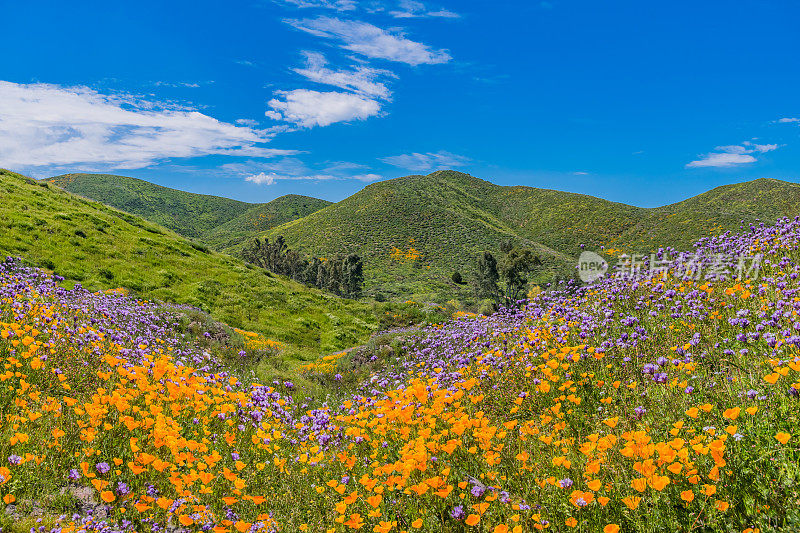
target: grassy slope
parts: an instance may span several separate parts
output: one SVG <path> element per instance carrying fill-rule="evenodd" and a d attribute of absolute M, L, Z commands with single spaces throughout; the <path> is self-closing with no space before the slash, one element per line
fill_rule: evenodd
<path fill-rule="evenodd" d="M 253 204 L 215 196 L 191 193 L 164 187 L 145 181 L 129 177 L 101 174 L 68 174 L 47 179 L 47 181 L 68 191 L 106 204 L 139 216 L 163 226 L 185 236 L 196 238 L 207 231 L 236 217 L 253 207 Z"/>
<path fill-rule="evenodd" d="M 255 205 L 236 217 L 206 232 L 200 237 L 202 241 L 217 249 L 222 249 L 234 247 L 252 237 L 279 225 L 304 217 L 331 204 L 331 202 L 306 196 L 292 194 L 279 197 L 267 203 Z"/>
<path fill-rule="evenodd" d="M 543 250 L 555 250 L 548 271 L 570 272 L 573 259 L 579 254 L 583 243 L 587 249 L 617 248 L 644 253 L 666 246 L 685 248 L 702 236 L 738 229 L 741 222 L 773 221 L 779 216 L 800 214 L 800 185 L 772 179 L 764 179 L 720 187 L 676 204 L 648 209 L 613 202 L 585 195 L 519 186 L 500 186 L 454 171 L 439 171 L 427 176 L 411 176 L 373 184 L 352 196 L 309 216 L 271 230 L 269 236 L 283 234 L 291 244 L 312 254 L 325 255 L 342 250 L 355 250 L 366 257 L 368 288 L 386 287 L 419 295 L 455 289 L 447 280 L 453 269 L 468 274 L 473 268 L 476 253 L 483 249 L 496 250 L 500 241 L 506 238 L 533 244 Z M 424 254 L 418 271 L 390 259 L 391 246 L 406 249 L 411 238 L 417 239 L 414 247 Z"/>
<path fill-rule="evenodd" d="M 662 246 L 670 246 L 680 249 L 687 249 L 699 238 L 728 231 L 738 231 L 742 221 L 746 224 L 758 222 L 773 224 L 778 217 L 800 215 L 800 184 L 763 178 L 747 182 L 722 186 L 675 204 L 648 210 L 647 215 L 641 222 L 622 233 L 616 241 L 627 249 L 649 251 Z"/>
<path fill-rule="evenodd" d="M 67 174 L 45 180 L 68 191 L 142 217 L 188 237 L 195 238 L 218 249 L 235 245 L 253 235 L 289 221 L 305 216 L 330 204 L 328 201 L 297 195 L 285 195 L 267 203 L 248 203 L 222 197 L 187 192 L 161 186 L 131 177 L 101 174 Z"/>
<path fill-rule="evenodd" d="M 284 235 L 289 243 L 310 254 L 327 257 L 340 252 L 358 252 L 364 259 L 367 290 L 392 289 L 399 295 L 413 294 L 419 297 L 430 297 L 433 292 L 451 293 L 459 289 L 448 280 L 454 270 L 468 271 L 476 254 L 485 249 L 496 249 L 499 242 L 506 239 L 524 243 L 538 250 L 546 261 L 546 268 L 551 271 L 565 268 L 569 261 L 566 256 L 519 235 L 511 225 L 495 215 L 492 204 L 485 199 L 499 186 L 464 174 L 452 172 L 437 172 L 427 176 L 412 176 L 371 184 L 355 195 L 303 218 L 271 230 L 269 236 Z M 418 261 L 401 262 L 392 258 L 392 246 L 406 252 L 412 247 L 422 254 Z"/>
<path fill-rule="evenodd" d="M 231 325 L 258 332 L 292 346 L 294 351 L 328 351 L 354 345 L 366 339 L 373 328 L 374 317 L 367 305 L 337 298 L 252 268 L 232 257 L 207 250 L 151 222 L 8 171 L 0 170 L 0 190 L 3 200 L 0 204 L 0 253 L 22 257 L 34 264 L 48 268 L 70 280 L 81 282 L 85 287 L 100 289 L 127 287 L 148 298 L 198 306 L 209 310 L 214 317 Z"/>
<path fill-rule="evenodd" d="M 645 209 L 578 194 L 521 186 L 503 187 L 456 171 L 439 171 L 427 176 L 410 176 L 369 185 L 356 194 L 336 204 L 298 195 L 284 196 L 266 204 L 245 204 L 226 199 L 175 191 L 130 178 L 98 175 L 68 175 L 50 180 L 71 190 L 157 221 L 172 222 L 172 227 L 220 250 L 236 253 L 243 242 L 255 235 L 285 235 L 290 244 L 311 255 L 325 256 L 354 251 L 364 256 L 368 293 L 381 291 L 397 297 L 444 300 L 453 297 L 469 297 L 470 289 L 450 283 L 450 276 L 455 269 L 470 277 L 477 253 L 484 249 L 497 250 L 500 240 L 511 239 L 537 248 L 548 261 L 538 279 L 543 280 L 554 273 L 570 275 L 572 262 L 582 249 L 619 248 L 632 252 L 646 253 L 664 245 L 683 249 L 702 236 L 739 228 L 740 222 L 773 221 L 779 216 L 800 214 L 800 185 L 769 179 L 724 186 L 678 203 L 654 209 Z M 407 252 L 412 247 L 422 254 L 420 260 L 401 262 L 391 258 L 392 246 Z M 241 204 L 247 208 L 234 215 Z"/>

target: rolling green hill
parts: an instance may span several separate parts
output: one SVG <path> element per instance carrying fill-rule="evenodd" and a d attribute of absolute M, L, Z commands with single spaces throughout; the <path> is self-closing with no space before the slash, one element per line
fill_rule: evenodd
<path fill-rule="evenodd" d="M 304 216 L 331 203 L 326 201 L 298 195 L 287 195 L 266 203 L 254 204 L 216 196 L 192 193 L 161 186 L 139 179 L 122 176 L 102 174 L 66 174 L 44 180 L 68 191 L 142 217 L 174 231 L 184 236 L 198 239 L 214 247 L 231 246 L 253 234 Z"/>
<path fill-rule="evenodd" d="M 375 327 L 376 319 L 370 307 L 362 303 L 341 299 L 274 276 L 231 257 L 213 251 L 142 218 L 67 192 L 46 182 L 38 181 L 0 169 L 0 254 L 18 256 L 35 265 L 45 268 L 94 290 L 124 287 L 132 290 L 144 297 L 200 307 L 210 312 L 212 316 L 233 326 L 257 332 L 287 344 L 297 352 L 316 353 L 349 347 L 365 340 Z"/>
<path fill-rule="evenodd" d="M 453 271 L 470 272 L 477 254 L 484 250 L 496 250 L 500 242 L 509 239 L 537 250 L 544 262 L 540 277 L 544 279 L 558 273 L 568 272 L 572 261 L 570 256 L 538 242 L 519 230 L 515 220 L 502 217 L 499 207 L 502 201 L 496 194 L 504 188 L 465 174 L 449 171 L 441 171 L 425 176 L 410 176 L 372 184 L 348 198 L 305 217 L 270 230 L 268 236 L 284 235 L 289 245 L 313 255 L 328 257 L 337 253 L 356 252 L 364 258 L 366 287 L 369 292 L 383 291 L 394 296 L 412 295 L 418 298 L 439 300 L 460 292 L 468 294 L 470 289 L 456 286 L 449 279 Z"/>
<path fill-rule="evenodd" d="M 220 197 L 186 192 L 161 186 L 135 178 L 103 174 L 66 174 L 45 180 L 68 191 L 142 217 L 188 237 L 197 238 L 207 231 L 236 217 L 253 207 L 253 204 Z"/>
<path fill-rule="evenodd" d="M 292 194 L 279 197 L 267 203 L 256 204 L 234 218 L 205 232 L 200 238 L 205 243 L 217 249 L 222 249 L 234 247 L 252 237 L 279 225 L 301 218 L 319 210 L 331 204 L 331 202 L 306 196 Z"/>
<path fill-rule="evenodd" d="M 583 246 L 592 250 L 610 249 L 647 253 L 661 247 L 687 248 L 700 237 L 739 228 L 741 222 L 773 222 L 779 216 L 800 214 L 800 185 L 772 179 L 761 179 L 717 188 L 681 202 L 657 208 L 641 208 L 580 194 L 521 186 L 500 186 L 457 171 L 438 171 L 426 176 L 415 175 L 374 183 L 336 204 L 304 196 L 288 195 L 264 204 L 251 204 L 168 189 L 134 179 L 100 175 L 68 175 L 48 180 L 65 188 L 166 224 L 216 249 L 235 255 L 250 237 L 261 235 L 272 238 L 283 234 L 290 246 L 310 255 L 326 257 L 355 251 L 364 258 L 367 294 L 441 302 L 452 298 L 469 299 L 472 289 L 452 283 L 449 277 L 456 270 L 469 280 L 478 253 L 486 249 L 497 252 L 500 242 L 508 239 L 536 249 L 545 262 L 534 278 L 538 282 L 574 273 L 574 261 Z"/>
<path fill-rule="evenodd" d="M 368 291 L 383 291 L 400 296 L 407 294 L 442 300 L 441 296 L 461 290 L 448 280 L 454 269 L 468 276 L 474 267 L 476 253 L 484 249 L 496 250 L 502 240 L 509 239 L 535 247 L 547 261 L 539 280 L 555 273 L 569 275 L 583 243 L 587 249 L 615 248 L 631 252 L 648 253 L 662 246 L 686 248 L 701 237 L 739 228 L 741 222 L 773 221 L 779 216 L 800 214 L 800 185 L 772 179 L 763 179 L 720 187 L 679 203 L 657 208 L 642 208 L 613 202 L 585 195 L 520 186 L 500 186 L 459 172 L 438 171 L 426 176 L 410 176 L 372 184 L 350 197 L 305 217 L 272 229 L 265 234 L 270 237 L 284 234 L 289 244 L 310 254 L 324 256 L 344 251 L 354 251 L 364 256 Z M 407 253 L 410 248 L 419 252 L 419 259 L 405 259 L 396 250 Z"/>
<path fill-rule="evenodd" d="M 701 237 L 719 234 L 728 230 L 737 231 L 742 223 L 747 224 L 761 222 L 773 224 L 778 217 L 800 215 L 800 184 L 773 179 L 764 178 L 746 182 L 721 186 L 678 203 L 646 210 L 646 215 L 640 222 L 624 231 L 610 244 L 622 249 L 650 251 L 662 246 L 670 246 L 680 249 L 688 248 Z"/>

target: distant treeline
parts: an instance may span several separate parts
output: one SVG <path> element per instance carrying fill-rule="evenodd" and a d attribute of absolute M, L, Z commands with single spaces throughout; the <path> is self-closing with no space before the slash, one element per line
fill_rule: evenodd
<path fill-rule="evenodd" d="M 242 251 L 242 258 L 246 261 L 281 275 L 285 275 L 298 282 L 349 298 L 358 298 L 362 295 L 364 281 L 362 260 L 358 254 L 339 255 L 326 259 L 314 257 L 308 259 L 301 256 L 299 252 L 288 248 L 283 236 L 278 236 L 272 243 L 267 239 L 254 238 Z"/>

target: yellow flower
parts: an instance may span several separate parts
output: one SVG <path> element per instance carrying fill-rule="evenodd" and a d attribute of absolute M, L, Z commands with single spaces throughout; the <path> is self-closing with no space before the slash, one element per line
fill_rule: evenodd
<path fill-rule="evenodd" d="M 785 445 L 790 439 L 791 435 L 785 432 L 779 432 L 774 436 L 776 440 L 778 440 L 781 444 Z"/>
<path fill-rule="evenodd" d="M 688 503 L 693 501 L 695 496 L 692 490 L 687 490 L 682 492 L 681 493 L 681 499 Z"/>
<path fill-rule="evenodd" d="M 622 499 L 622 503 L 626 505 L 629 509 L 633 510 L 637 508 L 641 501 L 641 497 L 629 496 Z"/>
<path fill-rule="evenodd" d="M 419 519 L 414 520 L 411 525 L 413 528 L 417 529 L 421 528 L 423 524 L 423 520 L 421 518 L 417 518 Z"/>
<path fill-rule="evenodd" d="M 734 408 L 728 409 L 724 411 L 723 416 L 731 420 L 736 420 L 740 414 L 741 410 L 739 407 Z"/>
<path fill-rule="evenodd" d="M 470 514 L 467 518 L 465 522 L 466 524 L 470 526 L 474 526 L 480 522 L 480 518 L 478 515 L 474 514 Z"/>

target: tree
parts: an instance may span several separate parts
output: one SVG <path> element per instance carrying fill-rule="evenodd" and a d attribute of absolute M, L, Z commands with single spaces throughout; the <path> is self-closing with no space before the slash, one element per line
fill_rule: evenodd
<path fill-rule="evenodd" d="M 246 261 L 262 268 L 269 269 L 269 251 L 270 245 L 268 239 L 266 239 L 262 242 L 259 238 L 255 238 L 252 242 L 245 246 L 242 252 L 242 258 Z"/>
<path fill-rule="evenodd" d="M 327 261 L 314 257 L 310 260 L 306 259 L 295 250 L 289 249 L 283 237 L 279 235 L 272 244 L 266 239 L 255 238 L 244 246 L 241 255 L 244 260 L 260 267 L 281 275 L 285 275 L 305 285 L 312 286 L 340 295 L 345 295 L 352 298 L 359 298 L 363 291 L 363 262 L 358 254 L 350 254 L 344 258 L 339 255 Z"/>
<path fill-rule="evenodd" d="M 528 280 L 527 275 L 532 271 L 534 267 L 541 264 L 541 260 L 531 250 L 514 247 L 509 250 L 501 261 L 499 271 L 505 285 L 504 297 L 506 301 L 506 305 L 513 305 L 525 295 L 527 291 Z"/>
<path fill-rule="evenodd" d="M 329 260 L 327 266 L 327 290 L 337 295 L 342 295 L 342 290 L 341 284 L 342 280 L 342 266 L 343 260 L 338 256 Z"/>
<path fill-rule="evenodd" d="M 364 277 L 363 274 L 363 264 L 359 255 L 352 253 L 345 257 L 342 263 L 342 276 L 341 287 L 343 295 L 350 298 L 358 298 L 362 294 Z"/>
<path fill-rule="evenodd" d="M 500 246 L 504 254 L 499 263 L 490 252 L 485 252 L 479 257 L 475 283 L 476 295 L 480 298 L 489 298 L 493 300 L 497 310 L 501 305 L 510 306 L 515 306 L 526 293 L 528 285 L 528 274 L 537 266 L 541 264 L 541 259 L 528 249 L 513 246 L 509 241 L 504 241 Z"/>
<path fill-rule="evenodd" d="M 498 285 L 499 275 L 497 267 L 497 261 L 490 252 L 486 251 L 478 258 L 478 263 L 475 282 L 475 287 L 478 298 L 490 298 L 494 300 L 497 307 L 499 307 L 500 293 Z"/>
<path fill-rule="evenodd" d="M 317 264 L 317 270 L 316 275 L 315 286 L 320 289 L 326 289 L 328 284 L 328 270 L 326 264 L 317 258 L 314 259 Z"/>

